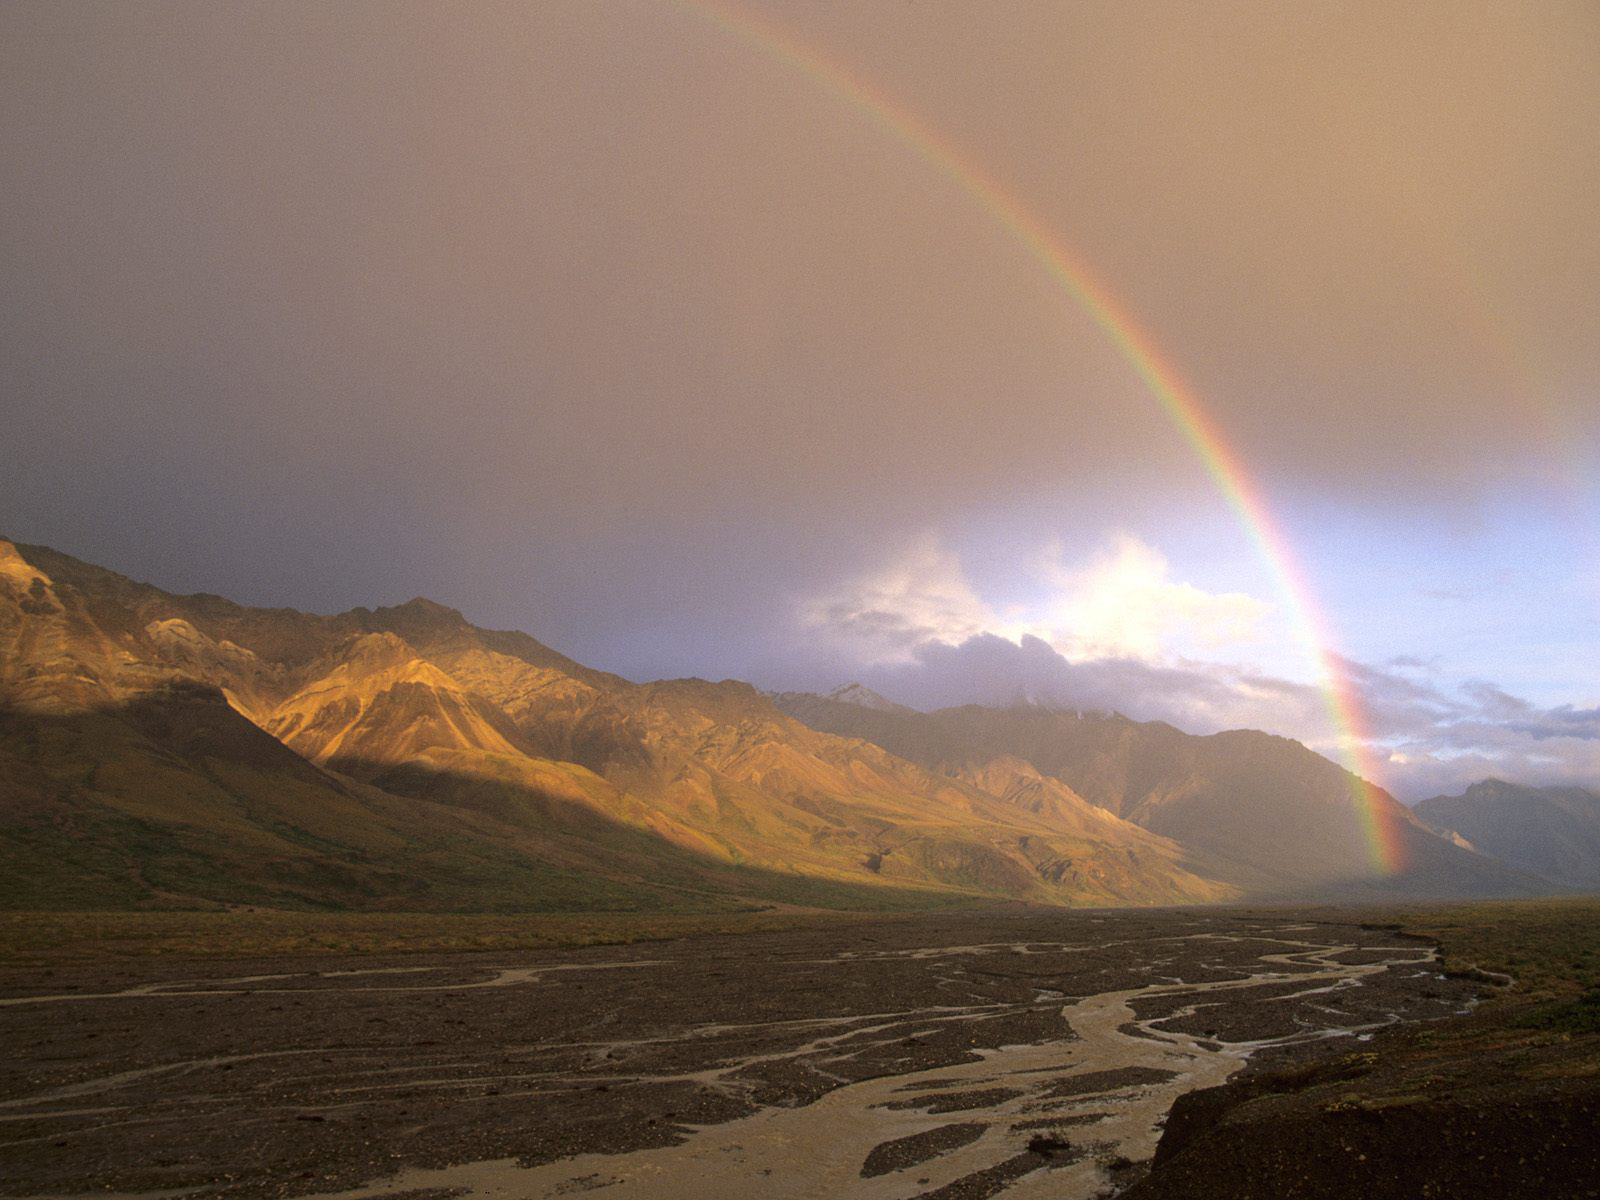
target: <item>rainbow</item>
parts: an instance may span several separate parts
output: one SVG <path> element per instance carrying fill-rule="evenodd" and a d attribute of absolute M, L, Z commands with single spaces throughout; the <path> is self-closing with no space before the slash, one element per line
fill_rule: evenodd
<path fill-rule="evenodd" d="M 708 0 L 680 0 L 685 9 L 768 57 L 795 69 L 857 111 L 971 196 L 984 211 L 1019 240 L 1060 289 L 1101 328 L 1158 402 L 1168 419 L 1192 448 L 1276 582 L 1320 675 L 1319 686 L 1349 777 L 1352 804 L 1373 872 L 1390 875 L 1407 865 L 1401 810 L 1368 780 L 1379 778 L 1360 702 L 1343 661 L 1332 650 L 1331 634 L 1283 533 L 1246 469 L 1201 401 L 1118 299 L 1052 231 L 976 164 L 883 94 L 767 19 Z"/>

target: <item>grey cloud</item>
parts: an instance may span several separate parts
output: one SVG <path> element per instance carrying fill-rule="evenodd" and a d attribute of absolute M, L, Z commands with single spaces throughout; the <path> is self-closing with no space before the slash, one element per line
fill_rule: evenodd
<path fill-rule="evenodd" d="M 1322 703 L 1315 689 L 1294 682 L 1203 664 L 1162 665 L 1116 658 L 1071 663 L 1042 640 L 1027 635 L 1017 642 L 985 633 L 959 644 L 927 643 L 918 649 L 914 665 L 868 669 L 863 680 L 876 689 L 914 707 L 931 708 L 969 703 L 1004 704 L 1022 702 L 1093 711 L 1116 711 L 1139 720 L 1163 720 L 1192 732 L 1210 732 L 1247 725 L 1274 731 L 1306 725 Z"/>
<path fill-rule="evenodd" d="M 1519 723 L 1512 727 L 1537 740 L 1557 738 L 1573 738 L 1589 741 L 1600 741 L 1600 708 L 1584 710 L 1574 709 L 1568 705 L 1547 710 L 1538 715 L 1536 719 Z M 1526 705 L 1522 711 L 1529 711 Z"/>
<path fill-rule="evenodd" d="M 1392 766 L 1391 786 L 1402 795 L 1413 800 L 1444 791 L 1456 791 L 1492 774 L 1525 783 L 1578 783 L 1592 786 L 1600 777 L 1600 751 L 1592 744 L 1600 740 L 1600 710 L 1577 710 L 1566 706 L 1542 710 L 1487 680 L 1469 680 L 1453 690 L 1425 687 L 1393 674 L 1368 668 L 1356 672 L 1365 708 L 1372 715 L 1374 736 L 1403 754 L 1405 760 Z"/>
<path fill-rule="evenodd" d="M 1437 664 L 1437 657 L 1426 658 L 1414 655 L 1397 655 L 1388 659 L 1385 665 L 1393 669 L 1409 669 L 1426 670 L 1434 668 Z"/>
<path fill-rule="evenodd" d="M 822 607 L 816 615 L 834 633 L 861 638 L 878 645 L 898 649 L 908 649 L 926 642 L 937 631 L 909 620 L 904 614 L 880 610 L 859 608 L 845 603 L 834 603 Z"/>
<path fill-rule="evenodd" d="M 956 646 L 929 642 L 918 649 L 914 664 L 867 671 L 863 682 L 900 702 L 925 709 L 968 703 L 1004 704 L 1027 702 L 1065 708 L 1119 712 L 1138 720 L 1162 720 L 1194 734 L 1248 726 L 1313 741 L 1328 733 L 1324 699 L 1317 688 L 1221 665 L 1192 662 L 1166 666 L 1118 659 L 1071 663 L 1041 640 L 1028 637 L 1017 643 L 985 634 Z M 1416 800 L 1441 791 L 1458 790 L 1490 774 L 1532 783 L 1595 783 L 1600 774 L 1600 711 L 1564 707 L 1542 710 L 1486 681 L 1474 681 L 1449 690 L 1368 664 L 1339 659 L 1339 667 L 1358 691 L 1380 762 L 1391 750 L 1399 756 L 1386 767 L 1382 782 L 1404 799 Z"/>
<path fill-rule="evenodd" d="M 1480 680 L 1468 680 L 1461 686 L 1462 693 L 1484 714 L 1507 719 L 1531 713 L 1534 707 L 1527 702 L 1509 694 L 1492 683 Z"/>

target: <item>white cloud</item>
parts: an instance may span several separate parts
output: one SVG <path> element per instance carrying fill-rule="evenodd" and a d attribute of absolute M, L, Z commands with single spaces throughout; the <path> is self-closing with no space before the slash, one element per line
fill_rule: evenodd
<path fill-rule="evenodd" d="M 1332 727 L 1321 687 L 1205 656 L 1259 641 L 1270 634 L 1270 605 L 1242 593 L 1213 593 L 1171 578 L 1170 564 L 1157 549 L 1131 536 L 1116 536 L 1085 563 L 1068 564 L 1058 546 L 1045 547 L 1022 575 L 1037 585 L 1030 601 L 999 612 L 970 583 L 959 557 L 934 536 L 926 536 L 881 570 L 851 582 L 804 610 L 809 625 L 836 638 L 868 686 L 917 707 L 1026 701 L 1072 708 L 1116 710 L 1140 720 L 1165 720 L 1196 734 L 1246 726 L 1297 738 L 1330 757 L 1341 758 L 1342 732 Z M 1407 800 L 1455 790 L 1491 774 L 1525 783 L 1596 783 L 1600 778 L 1600 706 L 1542 708 L 1483 679 L 1443 684 L 1424 660 L 1403 656 L 1380 666 L 1339 658 L 1335 665 L 1361 700 L 1381 783 Z"/>
<path fill-rule="evenodd" d="M 1242 593 L 1209 593 L 1191 584 L 1172 581 L 1168 561 L 1159 550 L 1124 533 L 1083 567 L 1070 567 L 1064 562 L 1059 544 L 1046 550 L 1043 570 L 1053 593 L 1041 630 L 1032 630 L 1072 661 L 1117 658 L 1154 662 L 1170 659 L 1176 652 L 1213 651 L 1254 641 L 1271 605 Z"/>
<path fill-rule="evenodd" d="M 906 552 L 879 571 L 853 581 L 832 594 L 804 605 L 803 616 L 806 624 L 832 632 L 855 644 L 866 664 L 914 661 L 916 647 L 933 642 L 957 645 L 992 628 L 996 617 L 970 587 L 957 555 L 944 546 L 935 534 L 920 537 Z"/>
<path fill-rule="evenodd" d="M 913 661 L 917 647 L 930 644 L 958 645 L 984 633 L 1019 643 L 1026 637 L 1039 638 L 1069 660 L 1131 659 L 1150 663 L 1167 662 L 1197 651 L 1210 652 L 1255 641 L 1272 606 L 1242 593 L 1212 593 L 1170 578 L 1170 563 L 1157 549 L 1129 535 L 1117 535 L 1086 564 L 1065 563 L 1060 544 L 1044 547 L 1029 570 L 1018 573 L 1036 582 L 1035 596 L 1001 613 L 983 600 L 968 580 L 959 557 L 930 533 L 888 565 L 804 606 L 806 623 L 851 641 L 867 664 Z"/>

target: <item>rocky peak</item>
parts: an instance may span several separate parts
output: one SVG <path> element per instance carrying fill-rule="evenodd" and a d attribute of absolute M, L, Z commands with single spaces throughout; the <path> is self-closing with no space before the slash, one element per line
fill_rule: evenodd
<path fill-rule="evenodd" d="M 471 629 L 462 612 L 422 597 L 417 597 L 401 605 L 381 607 L 374 610 L 356 609 L 351 615 L 357 618 L 359 625 L 370 632 L 394 634 L 418 646 Z"/>
<path fill-rule="evenodd" d="M 909 711 L 905 707 L 894 702 L 858 682 L 852 682 L 837 688 L 827 694 L 826 699 L 838 703 L 849 704 L 874 711 L 895 712 Z"/>
<path fill-rule="evenodd" d="M 378 609 L 376 614 L 402 616 L 417 620 L 429 620 L 441 623 L 465 623 L 465 618 L 460 611 L 423 597 L 417 596 L 401 605 Z"/>

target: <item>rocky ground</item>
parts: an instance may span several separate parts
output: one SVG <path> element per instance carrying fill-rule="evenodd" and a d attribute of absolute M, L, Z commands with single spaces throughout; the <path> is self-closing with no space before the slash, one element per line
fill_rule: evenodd
<path fill-rule="evenodd" d="M 1253 1072 L 1233 1083 L 1181 1096 L 1172 1111 L 1149 1178 L 1123 1194 L 1123 1200 L 1402 1200 L 1418 1198 L 1600 1197 L 1600 1161 L 1593 1152 L 1600 1123 L 1600 1087 L 1592 1038 L 1586 1047 L 1509 1032 L 1491 1015 L 1447 1029 L 1412 1028 L 1383 1038 L 1376 1049 Z"/>
<path fill-rule="evenodd" d="M 1482 984 L 1443 978 L 1426 944 L 1347 921 L 1193 911 L 929 915 L 848 927 L 692 938 L 639 945 L 483 953 L 12 968 L 0 975 L 0 1155 L 4 1195 L 151 1193 L 241 1196 L 447 1194 L 662 1196 L 1086 1196 L 1139 1179 L 1177 1096 L 1226 1079 L 1263 1043 L 1313 1043 L 1360 1052 L 1374 1027 L 1460 1011 Z"/>
<path fill-rule="evenodd" d="M 1600 1196 L 1600 1159 L 1594 1152 L 1600 1105 L 1600 900 L 1576 898 L 1472 905 L 1397 914 L 1405 926 L 1439 938 L 1450 974 L 1494 986 L 1487 1002 L 1465 1017 L 1388 1029 L 1360 1049 L 1305 1044 L 1265 1050 L 1224 1086 L 1193 1091 L 1176 1100 L 1147 1179 L 1122 1195 L 1124 1200 L 1413 1200 L 1419 1196 L 1465 1200 L 1536 1196 L 1573 1200 Z"/>

